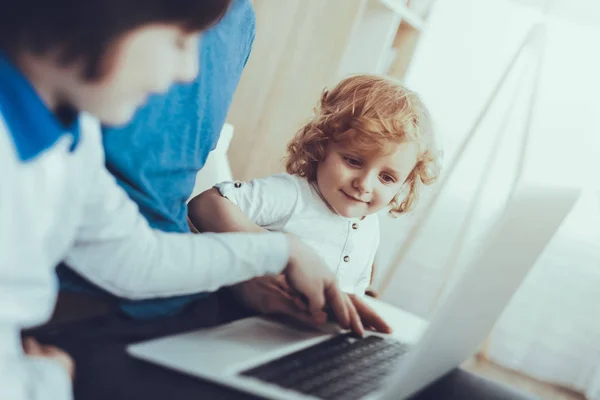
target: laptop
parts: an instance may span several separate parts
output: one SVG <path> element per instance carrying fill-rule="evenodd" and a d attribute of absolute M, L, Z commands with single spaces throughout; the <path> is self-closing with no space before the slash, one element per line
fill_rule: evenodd
<path fill-rule="evenodd" d="M 225 325 L 143 342 L 129 346 L 128 351 L 132 356 L 177 371 L 271 399 L 404 399 L 414 394 L 458 366 L 476 352 L 507 304 L 578 198 L 580 190 L 563 188 L 520 186 L 510 198 L 472 260 L 432 318 L 420 339 L 414 343 L 406 343 L 389 335 L 369 332 L 361 339 L 347 332 L 303 328 L 260 317 L 247 318 Z"/>

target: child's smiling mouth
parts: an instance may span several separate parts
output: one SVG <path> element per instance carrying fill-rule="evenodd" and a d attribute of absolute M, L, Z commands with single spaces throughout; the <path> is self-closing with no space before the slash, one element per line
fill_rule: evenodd
<path fill-rule="evenodd" d="M 355 202 L 367 204 L 367 205 L 371 203 L 363 200 L 350 195 L 345 192 L 344 190 L 340 189 L 340 192 L 344 194 L 344 196 L 351 200 Z"/>

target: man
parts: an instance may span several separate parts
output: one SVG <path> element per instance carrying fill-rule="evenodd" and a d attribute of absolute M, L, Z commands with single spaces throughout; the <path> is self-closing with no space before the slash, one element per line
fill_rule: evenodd
<path fill-rule="evenodd" d="M 135 204 L 117 184 L 105 167 L 100 124 L 126 124 L 148 95 L 165 91 L 175 82 L 189 82 L 197 76 L 199 54 L 198 42 L 202 32 L 220 20 L 227 10 L 230 0 L 217 0 L 174 3 L 168 0 L 148 2 L 140 14 L 139 2 L 119 0 L 88 0 L 84 2 L 38 0 L 12 3 L 0 15 L 0 198 L 0 291 L 4 300 L 0 318 L 0 399 L 71 398 L 73 363 L 65 351 L 20 338 L 21 330 L 47 322 L 56 300 L 57 290 L 53 269 L 60 260 L 67 260 L 76 271 L 100 287 L 122 296 L 139 299 L 212 290 L 259 276 L 284 272 L 299 291 L 307 297 L 311 309 L 322 311 L 326 297 L 344 326 L 348 326 L 349 303 L 336 287 L 334 275 L 294 237 L 280 233 L 203 235 L 174 234 L 151 229 Z"/>

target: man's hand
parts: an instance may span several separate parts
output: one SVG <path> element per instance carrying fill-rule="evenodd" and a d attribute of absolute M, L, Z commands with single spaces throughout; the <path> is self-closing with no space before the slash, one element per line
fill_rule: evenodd
<path fill-rule="evenodd" d="M 285 275 L 277 275 L 275 276 L 267 276 L 255 278 L 231 287 L 233 292 L 241 303 L 247 307 L 262 314 L 280 314 L 292 317 L 294 319 L 310 326 L 316 326 L 326 323 L 328 316 L 324 311 L 309 313 L 307 306 L 293 290 L 288 286 Z"/>
<path fill-rule="evenodd" d="M 23 348 L 26 355 L 34 357 L 42 357 L 52 359 L 58 362 L 67 372 L 73 381 L 75 367 L 73 359 L 67 353 L 55 346 L 42 345 L 33 338 L 26 338 L 23 342 Z"/>
<path fill-rule="evenodd" d="M 350 328 L 356 333 L 361 335 L 365 332 L 354 305 L 338 288 L 335 277 L 321 258 L 307 245 L 293 235 L 287 235 L 289 242 L 290 254 L 287 266 L 283 273 L 289 286 L 296 292 L 306 304 L 310 315 L 318 315 L 327 307 L 341 327 L 346 329 Z"/>
<path fill-rule="evenodd" d="M 299 322 L 312 326 L 318 326 L 324 324 L 328 319 L 327 313 L 322 311 L 310 313 L 306 305 L 289 286 L 284 275 L 278 275 L 255 278 L 237 285 L 232 288 L 241 303 L 253 310 L 263 314 L 280 314 L 288 316 Z M 343 297 L 356 311 L 362 325 L 355 324 L 350 327 L 357 333 L 362 334 L 362 326 L 370 330 L 385 333 L 390 333 L 391 329 L 387 323 L 357 295 L 344 293 Z"/>
<path fill-rule="evenodd" d="M 391 327 L 386 323 L 384 319 L 380 316 L 358 296 L 354 294 L 347 294 L 347 295 L 353 304 L 361 320 L 364 327 L 369 330 L 378 332 L 383 333 L 391 333 L 392 331 Z"/>

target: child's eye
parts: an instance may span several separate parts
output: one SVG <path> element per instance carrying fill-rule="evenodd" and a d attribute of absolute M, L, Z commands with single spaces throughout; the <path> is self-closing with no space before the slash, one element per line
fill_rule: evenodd
<path fill-rule="evenodd" d="M 344 159 L 350 166 L 356 167 L 360 167 L 362 164 L 360 160 L 353 158 L 345 156 Z"/>
<path fill-rule="evenodd" d="M 382 181 L 385 183 L 393 183 L 395 182 L 395 178 L 390 175 L 384 174 L 381 177 Z"/>

